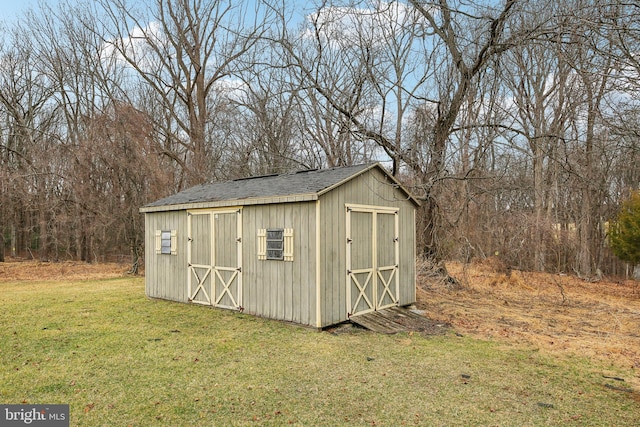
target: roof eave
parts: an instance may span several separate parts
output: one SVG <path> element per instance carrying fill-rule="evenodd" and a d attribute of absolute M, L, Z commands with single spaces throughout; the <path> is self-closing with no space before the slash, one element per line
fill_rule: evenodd
<path fill-rule="evenodd" d="M 139 209 L 140 213 L 164 212 L 171 211 L 198 209 L 210 209 L 243 206 L 265 204 L 290 203 L 313 201 L 317 200 L 319 195 L 315 193 L 309 193 L 305 194 L 300 194 L 281 196 L 248 198 L 244 199 L 237 199 L 213 201 L 185 203 L 168 205 L 152 206 L 145 206 Z"/>

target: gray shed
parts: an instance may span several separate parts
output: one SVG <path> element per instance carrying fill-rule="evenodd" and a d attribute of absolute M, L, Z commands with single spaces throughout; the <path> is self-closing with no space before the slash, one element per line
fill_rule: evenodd
<path fill-rule="evenodd" d="M 348 320 L 350 316 L 415 302 L 415 211 L 419 204 L 379 163 L 248 178 L 197 186 L 144 206 L 146 234 L 145 268 L 146 292 L 149 297 L 233 309 L 260 316 L 322 328 Z"/>

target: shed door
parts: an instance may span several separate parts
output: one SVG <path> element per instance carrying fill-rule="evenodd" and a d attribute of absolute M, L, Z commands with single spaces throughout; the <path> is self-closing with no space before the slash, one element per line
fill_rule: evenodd
<path fill-rule="evenodd" d="M 187 283 L 189 298 L 192 302 L 226 308 L 241 309 L 242 289 L 242 270 L 241 266 L 242 252 L 242 209 L 234 210 L 192 211 L 188 212 L 188 279 Z"/>
<path fill-rule="evenodd" d="M 399 244 L 398 237 L 399 233 L 398 208 L 393 208 L 353 205 L 347 205 L 346 225 L 347 235 L 347 309 L 349 315 L 361 314 L 397 305 L 399 298 L 399 285 L 398 268 Z"/>

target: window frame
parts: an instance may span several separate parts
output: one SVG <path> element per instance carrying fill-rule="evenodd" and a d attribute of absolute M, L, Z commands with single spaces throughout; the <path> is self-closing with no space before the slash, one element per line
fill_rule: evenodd
<path fill-rule="evenodd" d="M 291 228 L 263 228 L 257 230 L 257 256 L 260 261 L 264 261 L 268 260 L 275 261 L 283 261 L 290 262 L 294 261 L 294 230 Z M 282 239 L 270 237 L 269 242 L 283 242 L 276 248 L 269 248 L 272 251 L 282 251 L 282 257 L 268 256 L 268 246 L 267 240 L 268 232 L 273 232 L 275 231 L 282 232 Z"/>
<path fill-rule="evenodd" d="M 177 230 L 161 229 L 163 230 L 156 230 L 155 235 L 155 251 L 157 255 L 177 255 Z"/>
<path fill-rule="evenodd" d="M 170 230 L 161 230 L 161 235 L 160 239 L 161 241 L 160 250 L 160 254 L 163 255 L 171 255 L 172 251 L 172 238 L 171 234 L 172 234 Z"/>
<path fill-rule="evenodd" d="M 284 260 L 285 244 L 284 246 L 285 236 L 285 232 L 284 228 L 267 228 L 266 231 L 266 260 L 271 260 L 282 261 Z M 272 244 L 277 243 L 276 247 L 270 247 L 270 243 Z M 273 234 L 278 234 L 278 236 L 274 238 Z"/>

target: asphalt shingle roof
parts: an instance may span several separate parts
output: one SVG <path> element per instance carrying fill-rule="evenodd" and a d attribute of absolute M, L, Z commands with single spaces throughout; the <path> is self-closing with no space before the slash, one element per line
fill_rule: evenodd
<path fill-rule="evenodd" d="M 198 185 L 149 204 L 145 207 L 154 207 L 193 203 L 249 199 L 247 198 L 287 196 L 319 193 L 339 183 L 372 167 L 371 163 L 362 165 L 302 171 L 278 175 L 272 175 L 246 178 L 223 182 Z"/>

